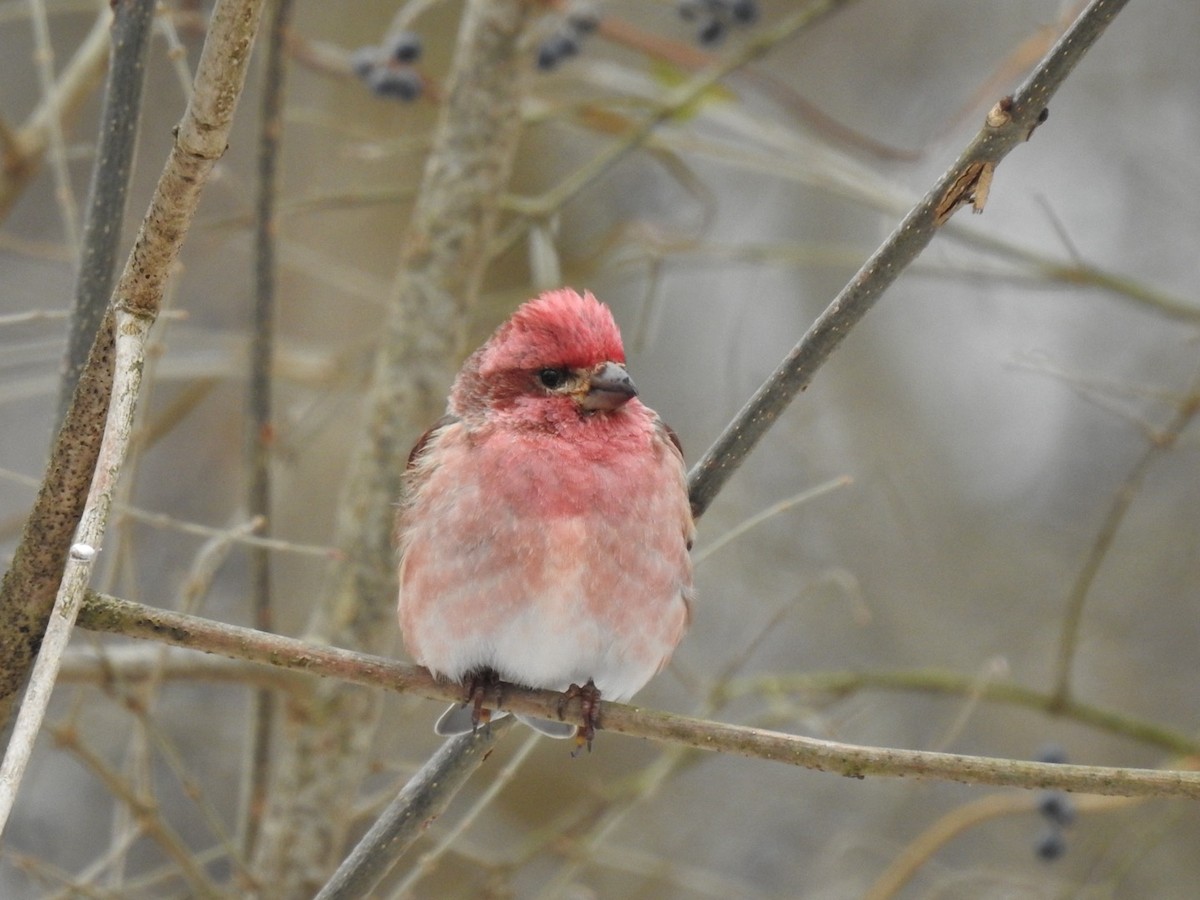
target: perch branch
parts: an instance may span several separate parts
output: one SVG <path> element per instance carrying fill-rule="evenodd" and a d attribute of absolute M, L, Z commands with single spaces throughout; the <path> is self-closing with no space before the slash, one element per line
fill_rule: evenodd
<path fill-rule="evenodd" d="M 629 705 L 601 702 L 600 725 L 604 730 L 704 750 L 773 761 L 859 778 L 868 776 L 913 777 L 1034 789 L 1054 789 L 1117 796 L 1160 796 L 1200 798 L 1200 771 L 1162 770 L 1055 764 L 899 749 L 860 746 L 656 712 Z M 149 607 L 121 599 L 89 593 L 79 617 L 81 627 L 152 640 L 334 678 L 353 684 L 385 688 L 447 702 L 461 702 L 462 686 L 436 680 L 427 671 L 380 657 L 327 647 Z M 564 703 L 562 693 L 505 685 L 500 697 L 487 697 L 488 707 L 552 720 L 556 718 L 583 723 L 582 709 L 578 699 Z"/>

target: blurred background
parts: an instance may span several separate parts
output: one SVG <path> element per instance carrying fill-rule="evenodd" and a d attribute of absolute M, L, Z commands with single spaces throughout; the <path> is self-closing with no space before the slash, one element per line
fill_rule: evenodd
<path fill-rule="evenodd" d="M 1048 122 L 999 166 L 983 216 L 961 211 L 851 335 L 724 490 L 700 524 L 694 625 L 673 662 L 637 699 L 654 708 L 859 743 L 1027 759 L 1056 753 L 1075 763 L 1147 767 L 1184 765 L 1160 744 L 1127 734 L 1141 721 L 1193 738 L 1200 720 L 1200 453 L 1186 413 L 1198 396 L 1200 182 L 1200 7 L 1190 0 L 1129 5 L 1052 100 Z M 694 462 L 849 278 L 977 131 L 992 103 L 1012 91 L 1080 8 L 1057 0 L 859 0 L 788 39 L 665 124 L 490 266 L 469 329 L 474 347 L 521 300 L 558 281 L 591 290 L 615 309 L 641 395 L 675 428 Z M 514 730 L 378 896 L 765 897 L 951 897 L 1194 897 L 1200 812 L 1188 801 L 1083 803 L 1065 828 L 1038 811 L 1039 795 L 914 780 L 850 780 L 766 762 L 685 753 L 604 733 L 583 758 Z M 398 4 L 296 2 L 281 158 L 273 534 L 287 544 L 272 555 L 276 631 L 300 635 L 328 571 L 333 521 L 379 329 L 453 51 L 461 3 L 408 4 L 421 45 L 415 100 L 383 95 L 350 72 L 350 53 L 393 36 Z M 98 678 L 88 660 L 107 647 L 115 665 L 154 662 L 158 646 L 80 633 L 0 851 L 0 896 L 188 896 L 172 862 L 97 773 L 114 772 L 146 798 L 218 882 L 230 877 L 216 822 L 235 832 L 253 693 L 244 669 L 186 670 L 192 656 L 172 654 L 148 683 Z M 202 572 L 213 534 L 247 521 L 244 427 L 254 260 L 252 212 L 261 51 L 225 157 L 205 195 L 156 330 L 137 456 L 124 474 L 121 502 L 131 509 L 110 532 L 93 586 L 126 598 L 240 624 L 252 623 L 245 548 L 225 545 L 214 575 Z M 725 58 L 799 5 L 761 0 L 754 23 L 681 16 L 678 3 L 605 0 L 586 7 L 611 27 L 579 38 L 576 56 L 537 61 L 565 24 L 563 12 L 538 6 L 527 34 L 522 131 L 511 194 L 538 199 L 610 146 L 698 65 Z M 100 102 L 92 91 L 0 225 L 0 550 L 7 565 L 50 446 L 75 266 L 71 234 L 87 194 Z M 160 172 L 202 42 L 203 5 L 178 0 L 159 11 L 121 260 Z M 439 743 L 431 729 L 439 704 L 388 695 L 355 810 L 353 837 Z M 29 2 L 0 2 L 0 119 L 16 130 L 44 100 Z M 1060 681 L 1065 611 L 1108 520 L 1116 530 L 1086 594 L 1070 670 L 1071 697 L 1114 714 L 1113 728 L 1040 712 Z M 47 0 L 53 68 L 61 71 L 95 23 L 96 4 Z M 510 781 L 422 875 L 414 863 L 450 831 L 511 761 Z M 919 835 L 987 802 L 994 806 L 920 854 Z M 778 502 L 825 487 L 718 546 L 735 528 Z M 921 857 L 899 884 L 879 882 L 912 852 Z M 1025 703 L 988 694 L 991 684 L 1027 687 Z"/>

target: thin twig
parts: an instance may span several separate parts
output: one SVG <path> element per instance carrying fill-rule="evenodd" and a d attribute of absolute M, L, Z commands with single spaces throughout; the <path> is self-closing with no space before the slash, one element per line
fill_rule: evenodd
<path fill-rule="evenodd" d="M 201 656 L 175 648 L 166 648 L 169 652 L 164 656 L 161 648 L 151 645 L 92 648 L 70 648 L 64 656 L 58 679 L 59 684 L 100 684 L 111 681 L 133 684 L 149 681 L 159 684 L 170 681 L 189 681 L 240 686 L 258 686 L 287 691 L 298 690 L 303 676 L 273 667 L 221 657 Z"/>
<path fill-rule="evenodd" d="M 693 105 L 724 78 L 763 56 L 786 40 L 817 22 L 851 0 L 812 0 L 801 9 L 777 24 L 760 30 L 735 51 L 716 65 L 694 76 L 671 93 L 662 105 L 615 142 L 557 184 L 543 196 L 531 199 L 510 199 L 509 207 L 521 215 L 496 237 L 488 251 L 489 258 L 499 258 L 526 233 L 532 222 L 557 210 L 609 171 L 627 155 L 645 143 L 662 124 Z"/>
<path fill-rule="evenodd" d="M 907 266 L 915 260 L 958 207 L 970 203 L 977 212 L 983 209 L 991 176 L 997 164 L 1018 144 L 1028 139 L 1047 113 L 1047 104 L 1060 85 L 1128 0 L 1094 0 L 1011 98 L 996 104 L 982 129 L 955 162 L 844 287 L 791 352 L 752 397 L 688 475 L 694 514 L 702 514 L 729 478 L 798 393 L 806 389 L 820 367 Z"/>
<path fill-rule="evenodd" d="M 66 147 L 61 116 L 52 116 L 47 119 L 48 131 L 48 145 L 57 198 L 62 216 L 64 232 L 67 245 L 74 252 L 79 246 L 78 210 L 73 191 L 66 155 Z M 47 101 L 55 90 L 54 65 L 54 56 L 44 0 L 28 0 L 31 10 L 30 18 L 34 37 L 34 57 L 43 99 Z"/>
<path fill-rule="evenodd" d="M 153 709 L 141 703 L 137 696 L 127 693 L 116 697 L 136 720 L 139 734 L 147 739 L 149 746 L 157 750 L 158 756 L 175 778 L 181 792 L 197 809 L 200 818 L 215 837 L 223 859 L 244 883 L 252 880 L 244 859 L 225 825 L 221 814 L 214 805 L 211 795 L 205 792 L 188 771 L 187 765 L 178 747 L 164 732 L 160 723 L 155 720 Z M 154 790 L 155 781 L 152 777 L 142 779 L 141 788 L 148 793 Z M 145 759 L 150 762 L 148 752 Z"/>
<path fill-rule="evenodd" d="M 1039 798 L 1031 795 L 1014 795 L 1005 793 L 988 795 L 955 808 L 937 820 L 902 850 L 879 876 L 863 896 L 863 900 L 888 900 L 896 896 L 934 854 L 955 838 L 975 827 L 1001 817 L 1033 814 L 1037 810 Z M 1140 801 L 1131 798 L 1093 797 L 1081 797 L 1075 802 L 1080 813 L 1094 813 L 1119 809 Z"/>
<path fill-rule="evenodd" d="M 97 140 L 97 152 L 91 178 L 63 370 L 61 378 L 57 422 L 63 421 L 108 304 L 114 278 L 141 111 L 141 98 L 145 75 L 145 65 L 156 0 L 137 0 L 113 4 L 112 49 Z"/>
<path fill-rule="evenodd" d="M 601 701 L 600 724 L 604 730 L 714 752 L 775 761 L 857 778 L 872 776 L 926 778 L 1032 789 L 1055 789 L 1118 796 L 1162 796 L 1200 798 L 1200 772 L 1052 764 L 887 748 L 866 747 L 656 712 L 629 705 Z M 461 702 L 461 686 L 436 680 L 425 669 L 397 663 L 390 659 L 333 648 L 153 608 L 125 600 L 89 593 L 79 617 L 81 627 L 168 643 L 336 678 L 347 683 L 384 688 L 448 702 Z M 562 693 L 505 685 L 497 697 L 488 696 L 488 707 L 548 719 L 558 719 L 583 724 L 583 709 L 577 698 L 566 702 Z"/>
<path fill-rule="evenodd" d="M 852 479 L 848 476 L 841 476 L 777 502 L 746 519 L 701 548 L 693 554 L 693 562 L 697 566 L 713 554 L 754 528 L 795 506 L 815 499 L 838 488 L 852 484 Z"/>
<path fill-rule="evenodd" d="M 1056 661 L 1054 699 L 1056 704 L 1064 705 L 1071 700 L 1071 675 L 1085 604 L 1092 585 L 1114 541 L 1122 523 L 1152 465 L 1175 445 L 1179 437 L 1200 411 L 1200 383 L 1193 383 L 1189 394 L 1181 404 L 1174 418 L 1160 433 L 1152 435 L 1148 445 L 1116 492 L 1094 541 L 1068 595 Z"/>
<path fill-rule="evenodd" d="M 154 718 L 159 699 L 165 665 L 171 648 L 160 645 L 157 656 L 158 662 L 135 690 L 123 680 L 119 679 L 111 666 L 106 669 L 108 676 L 102 686 L 135 716 L 138 727 L 133 730 L 129 753 L 140 760 L 142 773 L 141 784 L 144 790 L 152 791 L 153 780 L 149 774 L 153 767 L 148 750 L 154 747 L 178 780 L 184 796 L 190 798 L 218 841 L 224 858 L 243 883 L 251 883 L 253 879 L 246 864 L 246 858 L 229 834 L 210 797 L 197 788 L 173 742 L 164 734 Z M 226 534 L 214 536 L 198 550 L 179 590 L 180 596 L 177 608 L 194 613 L 211 588 L 213 580 L 233 548 L 238 534 L 257 527 L 257 520 L 252 519 L 229 529 Z"/>
<path fill-rule="evenodd" d="M 447 740 L 409 781 L 316 896 L 315 900 L 352 900 L 369 895 L 395 862 L 424 832 L 430 822 L 440 816 L 458 791 L 489 755 L 497 742 L 516 722 L 510 717 L 495 721 L 487 727 Z"/>
<path fill-rule="evenodd" d="M 459 840 L 492 803 L 502 790 L 510 784 L 534 749 L 542 743 L 541 736 L 531 730 L 525 741 L 512 756 L 500 773 L 490 780 L 486 788 L 452 828 L 439 837 L 434 847 L 420 856 L 402 881 L 391 893 L 394 898 L 408 897 L 421 879 L 435 868 L 440 859 L 459 845 Z"/>
<path fill-rule="evenodd" d="M 1182 756 L 1200 755 L 1200 741 L 1186 733 L 1075 700 L 1059 706 L 1051 694 L 1008 681 L 979 681 L 977 677 L 940 669 L 821 672 L 788 675 L 762 675 L 731 680 L 720 689 L 727 700 L 750 696 L 774 696 L 793 693 L 824 694 L 839 698 L 867 690 L 916 692 L 959 697 L 977 694 L 989 703 L 1007 704 L 1061 717 Z"/>
<path fill-rule="evenodd" d="M 219 528 L 181 520 L 165 514 L 151 512 L 128 506 L 119 505 L 115 508 L 121 516 L 155 527 L 172 529 L 185 533 L 207 538 L 231 535 L 233 542 L 242 546 L 260 548 L 276 552 L 289 553 L 326 559 L 336 558 L 337 552 L 333 547 L 301 544 L 281 539 L 264 538 L 254 534 L 240 533 L 233 534 L 230 528 Z"/>
<path fill-rule="evenodd" d="M 4 143 L 0 167 L 0 220 L 5 219 L 23 191 L 37 175 L 50 143 L 51 129 L 74 118 L 101 80 L 108 60 L 110 11 L 106 4 L 95 21 L 90 32 L 79 45 L 71 59 L 58 78 L 52 90 L 45 92 L 41 100 L 22 126 L 14 132 L 10 130 Z"/>
<path fill-rule="evenodd" d="M 157 843 L 178 868 L 178 872 L 186 882 L 195 897 L 219 898 L 224 894 L 207 875 L 195 856 L 175 830 L 160 815 L 155 803 L 138 793 L 130 783 L 112 770 L 102 758 L 84 745 L 72 729 L 56 728 L 52 732 L 59 743 L 75 755 L 78 760 L 102 782 L 110 793 L 128 807 L 143 832 Z"/>
<path fill-rule="evenodd" d="M 118 515 L 153 527 L 171 529 L 187 534 L 208 538 L 228 538 L 235 544 L 251 547 L 262 547 L 279 553 L 290 553 L 327 559 L 337 558 L 337 551 L 330 546 L 302 544 L 282 539 L 268 539 L 252 534 L 240 524 L 225 528 L 210 526 L 178 519 L 167 514 L 152 512 L 115 501 L 113 508 Z M 39 483 L 36 479 L 0 466 L 0 478 L 29 487 L 37 488 Z M 260 527 L 259 520 L 252 520 L 255 528 Z M 165 312 L 159 319 L 167 317 Z"/>
<path fill-rule="evenodd" d="M 116 483 L 133 432 L 134 412 L 142 377 L 145 343 L 153 319 L 118 310 L 115 370 L 113 396 L 93 478 L 53 607 L 3 762 L 0 766 L 0 834 L 7 821 L 51 696 L 63 654 L 70 637 L 82 598 L 103 539 Z"/>
<path fill-rule="evenodd" d="M 285 78 L 285 38 L 290 25 L 294 0 L 277 0 L 268 30 L 259 137 L 256 218 L 256 287 L 252 321 L 246 447 L 248 462 L 248 505 L 251 515 L 264 519 L 263 536 L 271 537 L 271 488 L 270 469 L 274 431 L 272 404 L 272 375 L 275 354 L 276 236 L 277 174 L 282 130 Z M 246 857 L 252 857 L 265 805 L 275 707 L 274 693 L 266 688 L 256 691 L 251 708 L 249 756 L 240 820 L 241 843 Z M 250 597 L 254 621 L 260 630 L 272 630 L 271 553 L 260 545 L 250 549 Z"/>

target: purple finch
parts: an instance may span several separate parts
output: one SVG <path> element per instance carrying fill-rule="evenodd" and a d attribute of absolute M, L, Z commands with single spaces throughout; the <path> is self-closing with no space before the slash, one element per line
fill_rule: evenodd
<path fill-rule="evenodd" d="M 591 296 L 566 289 L 547 292 L 521 306 L 462 366 L 451 391 L 446 415 L 418 442 L 411 455 L 398 519 L 400 624 L 410 656 L 438 676 L 467 684 L 472 705 L 451 708 L 434 728 L 440 735 L 463 734 L 488 717 L 480 687 L 494 680 L 582 695 L 588 724 L 578 735 L 590 743 L 598 697 L 627 700 L 665 666 L 687 627 L 693 585 L 689 549 L 694 535 L 681 451 L 673 432 L 644 404 L 626 370 L 622 339 L 609 309 Z M 577 733 L 574 724 L 536 719 L 522 719 L 540 731 L 560 738 Z"/>

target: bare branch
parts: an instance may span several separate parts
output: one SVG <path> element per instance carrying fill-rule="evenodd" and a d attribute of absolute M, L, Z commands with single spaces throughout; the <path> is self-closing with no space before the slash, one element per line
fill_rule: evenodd
<path fill-rule="evenodd" d="M 45 154 L 49 147 L 53 123 L 67 121 L 77 115 L 86 100 L 100 83 L 108 61 L 110 11 L 106 7 L 98 16 L 90 32 L 82 42 L 56 82 L 55 88 L 45 96 L 19 129 L 5 133 L 0 156 L 0 221 L 5 218 L 23 191 L 39 172 Z"/>
<path fill-rule="evenodd" d="M 263 0 L 223 0 L 217 4 L 197 72 L 196 89 L 177 131 L 175 142 L 130 255 L 77 387 L 74 402 L 59 432 L 43 482 L 13 560 L 0 588 L 0 724 L 8 718 L 14 697 L 25 678 L 49 617 L 98 458 L 112 383 L 115 309 L 123 316 L 122 325 L 147 329 L 156 316 L 170 268 L 180 249 L 208 175 L 224 150 L 245 74 Z M 98 549 L 99 539 L 87 544 Z"/>
<path fill-rule="evenodd" d="M 1129 0 L 1094 0 L 1062 37 L 1014 95 L 999 102 L 989 114 L 983 128 L 954 163 L 859 270 L 688 474 L 693 513 L 701 515 L 753 448 L 797 394 L 806 389 L 821 366 L 908 265 L 914 261 L 958 208 L 968 204 L 981 213 L 995 167 L 1014 147 L 1028 139 L 1047 114 L 1047 104 L 1063 81 Z"/>
<path fill-rule="evenodd" d="M 283 120 L 285 70 L 284 45 L 292 14 L 293 0 L 278 0 L 274 8 L 267 39 L 267 52 L 259 129 L 257 200 L 255 242 L 256 283 L 250 361 L 250 378 L 246 424 L 246 452 L 249 477 L 247 505 L 252 516 L 263 517 L 265 537 L 271 535 L 272 496 L 271 467 L 273 436 L 272 373 L 275 355 L 276 236 L 277 228 L 276 208 L 277 176 Z M 276 698 L 264 688 L 256 693 L 251 709 L 249 757 L 240 817 L 244 852 L 252 857 L 265 805 Z M 262 546 L 250 550 L 251 603 L 256 627 L 265 630 L 272 629 L 271 578 L 271 554 Z"/>
<path fill-rule="evenodd" d="M 29 683 L 0 770 L 0 833 L 7 821 L 51 696 L 65 649 L 70 637 L 82 598 L 103 540 L 114 491 L 132 436 L 136 401 L 140 391 L 144 362 L 144 350 L 152 319 L 118 310 L 116 314 L 117 332 L 113 403 L 110 407 L 95 471 L 50 617 L 45 629 Z"/>
<path fill-rule="evenodd" d="M 134 2 L 114 4 L 111 33 L 112 58 L 108 73 L 84 227 L 59 400 L 58 422 L 63 421 L 108 304 L 113 282 L 141 112 L 141 98 L 145 75 L 145 64 L 156 3 L 152 0 L 138 0 Z"/>
<path fill-rule="evenodd" d="M 316 900 L 350 900 L 369 895 L 395 862 L 423 834 L 430 823 L 442 814 L 455 795 L 489 755 L 497 742 L 514 724 L 512 717 L 498 720 L 485 728 L 447 740 L 410 780 L 383 812 L 329 881 L 316 896 Z"/>
<path fill-rule="evenodd" d="M 1034 789 L 1054 789 L 1117 796 L 1162 796 L 1200 798 L 1200 772 L 1054 764 L 932 752 L 859 746 L 657 712 L 625 704 L 601 702 L 600 725 L 604 730 L 709 751 L 780 762 L 857 778 L 869 776 L 912 777 Z M 92 593 L 87 597 L 78 622 L 84 628 L 119 633 L 336 678 L 352 684 L 380 687 L 450 702 L 461 702 L 461 686 L 436 680 L 426 670 L 379 657 L 332 648 L 167 611 Z M 487 696 L 487 707 L 544 718 L 583 723 L 581 704 L 557 692 L 504 685 L 498 697 Z"/>
<path fill-rule="evenodd" d="M 1180 436 L 1200 411 L 1200 384 L 1193 383 L 1187 396 L 1166 428 L 1152 437 L 1148 445 L 1116 492 L 1094 541 L 1068 595 L 1056 662 L 1055 683 L 1055 704 L 1062 705 L 1070 700 L 1072 670 L 1086 601 L 1095 578 L 1114 541 L 1122 523 L 1152 465 L 1174 446 Z"/>
<path fill-rule="evenodd" d="M 156 842 L 177 867 L 180 874 L 194 896 L 215 899 L 224 895 L 216 883 L 211 880 L 185 842 L 165 820 L 153 802 L 140 794 L 130 782 L 119 775 L 97 754 L 82 743 L 74 732 L 67 728 L 54 729 L 54 735 L 59 744 L 69 751 L 104 784 L 111 794 L 125 804 L 147 836 Z"/>
<path fill-rule="evenodd" d="M 528 200 L 510 199 L 509 206 L 522 214 L 497 237 L 489 251 L 490 258 L 498 258 L 516 243 L 528 230 L 532 221 L 557 210 L 608 172 L 629 153 L 644 144 L 662 124 L 694 104 L 723 79 L 761 57 L 789 38 L 820 21 L 823 17 L 846 4 L 850 0 L 813 0 L 778 24 L 762 31 L 717 65 L 702 71 L 674 90 L 665 102 L 649 116 L 575 172 L 563 179 L 544 196 Z"/>

